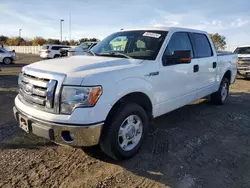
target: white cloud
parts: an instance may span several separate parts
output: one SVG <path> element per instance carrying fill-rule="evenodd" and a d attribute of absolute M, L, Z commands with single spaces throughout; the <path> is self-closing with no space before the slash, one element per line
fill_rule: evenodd
<path fill-rule="evenodd" d="M 209 32 L 218 32 L 233 28 L 239 28 L 248 25 L 250 22 L 250 17 L 246 19 L 240 18 L 234 18 L 234 20 L 230 21 L 225 21 L 206 18 L 205 16 L 198 12 L 190 12 L 178 14 L 175 14 L 160 10 L 156 9 L 155 12 L 159 15 L 158 20 L 154 19 L 151 23 L 151 25 L 156 27 L 163 26 L 171 27 L 176 26 L 191 28 L 196 29 L 205 30 Z"/>
<path fill-rule="evenodd" d="M 245 25 L 249 24 L 250 20 L 248 19 L 244 20 L 240 18 L 238 18 L 238 19 L 232 22 L 231 22 L 230 26 L 235 28 L 236 27 L 241 27 Z"/>

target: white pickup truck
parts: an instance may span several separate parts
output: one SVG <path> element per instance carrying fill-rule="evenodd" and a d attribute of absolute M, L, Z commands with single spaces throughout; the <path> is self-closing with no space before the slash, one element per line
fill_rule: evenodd
<path fill-rule="evenodd" d="M 129 158 L 136 154 L 147 136 L 148 128 L 152 119 L 188 104 L 193 101 L 210 95 L 211 102 L 217 105 L 221 105 L 226 101 L 229 90 L 229 85 L 234 83 L 237 72 L 237 54 L 223 54 L 217 55 L 212 42 L 207 32 L 181 28 L 145 28 L 120 31 L 112 34 L 99 43 L 89 52 L 93 56 L 76 56 L 39 62 L 23 67 L 19 77 L 19 94 L 15 99 L 14 114 L 21 128 L 28 132 L 51 140 L 56 143 L 74 146 L 88 146 L 100 144 L 101 149 L 109 156 L 118 160 Z"/>
<path fill-rule="evenodd" d="M 239 76 L 243 76 L 245 78 L 250 78 L 250 45 L 243 45 L 245 46 L 240 46 L 235 49 L 234 54 L 235 52 L 238 56 L 238 65 L 237 70 L 238 68 L 238 74 Z"/>

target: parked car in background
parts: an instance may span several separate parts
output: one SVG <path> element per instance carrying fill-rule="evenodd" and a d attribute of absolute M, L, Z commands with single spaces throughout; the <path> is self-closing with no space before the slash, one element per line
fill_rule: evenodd
<path fill-rule="evenodd" d="M 60 51 L 62 57 L 65 56 L 81 55 L 85 55 L 88 50 L 89 50 L 97 44 L 97 42 L 84 42 L 82 43 L 78 46 L 74 48 L 62 48 Z"/>
<path fill-rule="evenodd" d="M 243 45 L 245 46 L 240 46 L 235 49 L 234 53 L 238 54 L 238 75 L 245 77 L 245 78 L 250 77 L 250 45 Z"/>
<path fill-rule="evenodd" d="M 56 58 L 61 56 L 60 51 L 61 48 L 66 48 L 64 49 L 71 48 L 70 46 L 64 45 L 59 45 L 47 44 L 42 46 L 42 50 L 40 52 L 40 57 L 43 58 Z"/>
<path fill-rule="evenodd" d="M 19 76 L 19 93 L 15 99 L 14 114 L 21 128 L 26 131 L 51 140 L 56 143 L 74 146 L 89 146 L 99 144 L 102 150 L 109 156 L 117 160 L 126 159 L 135 155 L 142 145 L 147 135 L 152 119 L 188 104 L 193 101 L 210 95 L 211 104 L 222 105 L 226 102 L 229 92 L 229 86 L 235 82 L 237 71 L 237 55 L 232 53 L 221 54 L 217 55 L 212 41 L 207 32 L 182 28 L 170 28 L 160 27 L 158 28 L 148 28 L 125 30 L 114 33 L 109 36 L 96 45 L 90 52 L 93 56 L 75 56 L 34 63 L 24 67 Z"/>
<path fill-rule="evenodd" d="M 0 63 L 3 62 L 5 64 L 10 64 L 15 60 L 16 54 L 14 50 L 10 51 L 7 50 L 3 48 L 0 48 Z"/>

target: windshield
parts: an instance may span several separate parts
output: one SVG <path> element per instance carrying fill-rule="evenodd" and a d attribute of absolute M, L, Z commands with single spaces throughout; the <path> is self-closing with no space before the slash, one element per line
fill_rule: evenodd
<path fill-rule="evenodd" d="M 234 53 L 241 54 L 250 54 L 250 47 L 241 47 L 237 48 L 234 52 Z"/>
<path fill-rule="evenodd" d="M 135 31 L 125 31 L 119 32 L 112 34 L 103 40 L 90 50 L 93 52 L 97 55 L 104 56 L 108 56 L 124 58 L 130 57 L 135 59 L 154 60 L 155 60 L 158 53 L 164 41 L 167 34 L 167 31 L 148 30 L 139 30 Z"/>

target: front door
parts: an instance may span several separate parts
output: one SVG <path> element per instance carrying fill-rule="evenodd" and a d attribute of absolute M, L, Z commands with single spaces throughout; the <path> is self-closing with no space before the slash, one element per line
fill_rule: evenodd
<path fill-rule="evenodd" d="M 166 113 L 172 110 L 182 106 L 196 99 L 196 95 L 191 93 L 193 93 L 197 90 L 197 86 L 196 82 L 199 82 L 199 80 L 196 80 L 198 72 L 196 68 L 199 63 L 199 59 L 192 58 L 191 62 L 187 64 L 176 64 L 167 62 L 165 57 L 172 55 L 176 50 L 191 50 L 191 57 L 193 57 L 193 48 L 191 43 L 189 34 L 185 32 L 175 32 L 171 37 L 167 47 L 166 48 L 163 56 L 159 74 L 160 78 L 159 93 L 160 93 L 159 98 L 159 115 Z"/>

